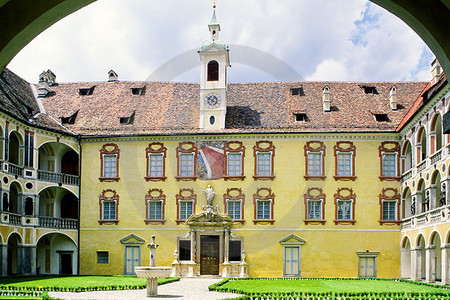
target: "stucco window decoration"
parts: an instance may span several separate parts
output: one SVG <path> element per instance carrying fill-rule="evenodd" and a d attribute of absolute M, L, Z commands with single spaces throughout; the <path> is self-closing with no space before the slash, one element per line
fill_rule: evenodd
<path fill-rule="evenodd" d="M 99 197 L 100 215 L 99 224 L 110 223 L 116 224 L 119 222 L 118 218 L 118 214 L 119 196 L 116 191 L 111 189 L 106 189 L 108 190 L 103 190 Z"/>
<path fill-rule="evenodd" d="M 166 197 L 161 189 L 153 188 L 155 189 L 150 189 L 145 197 L 146 211 L 146 217 L 145 224 L 154 223 L 159 223 L 164 224 L 166 220 L 165 219 L 165 205 Z"/>
<path fill-rule="evenodd" d="M 242 142 L 236 141 L 231 141 L 226 144 L 224 148 L 225 156 L 225 173 L 224 180 L 244 180 L 245 176 L 244 175 L 244 164 L 245 148 Z"/>
<path fill-rule="evenodd" d="M 380 165 L 380 177 L 379 175 L 380 180 L 393 180 L 398 181 L 401 179 L 400 174 L 400 145 L 396 142 L 382 142 L 378 149 L 379 149 Z"/>
<path fill-rule="evenodd" d="M 304 224 L 312 223 L 316 223 L 325 224 L 326 220 L 325 219 L 325 212 L 326 196 L 321 188 L 312 187 L 314 188 L 308 188 L 307 192 L 304 195 L 305 213 Z"/>
<path fill-rule="evenodd" d="M 197 152 L 197 148 L 194 142 L 181 142 L 176 149 L 177 161 L 177 174 L 176 178 L 179 182 L 181 180 L 186 181 L 191 180 L 195 181 L 197 179 L 196 172 Z"/>
<path fill-rule="evenodd" d="M 155 143 L 150 143 L 146 149 L 147 169 L 147 174 L 145 178 L 148 181 L 163 181 L 166 179 L 165 172 L 165 162 L 167 150 L 163 143 L 159 142 L 153 142 Z"/>
<path fill-rule="evenodd" d="M 387 223 L 396 224 L 400 224 L 400 195 L 397 189 L 393 188 L 384 188 L 379 196 L 380 212 L 380 219 L 379 223 L 382 225 Z"/>
<path fill-rule="evenodd" d="M 272 180 L 275 178 L 274 173 L 274 165 L 275 147 L 271 141 L 258 141 L 254 147 L 253 146 L 255 162 L 254 163 L 255 167 L 254 172 L 255 175 L 253 176 L 255 180 Z"/>
<path fill-rule="evenodd" d="M 119 176 L 119 157 L 120 151 L 117 145 L 118 144 L 110 143 L 102 146 L 100 152 L 101 166 L 101 170 L 99 180 L 102 181 L 119 181 L 120 177 Z"/>
<path fill-rule="evenodd" d="M 335 221 L 334 219 L 335 224 L 344 223 L 349 223 L 353 224 L 356 222 L 355 217 L 355 213 L 356 195 L 353 191 L 353 189 L 344 187 L 345 188 L 338 188 L 337 192 L 334 194 L 335 204 Z"/>
<path fill-rule="evenodd" d="M 179 224 L 186 221 L 191 215 L 195 214 L 195 208 L 197 195 L 195 194 L 193 189 L 183 188 L 182 188 L 176 196 L 177 210 L 177 221 L 176 219 L 177 224 Z"/>
<path fill-rule="evenodd" d="M 225 213 L 228 214 L 232 218 L 234 222 L 243 223 L 245 222 L 244 217 L 244 212 L 245 196 L 240 188 L 228 188 L 226 192 L 223 196 Z"/>
<path fill-rule="evenodd" d="M 256 192 L 253 196 L 254 202 L 254 219 L 253 221 L 255 224 L 260 223 L 268 223 L 273 224 L 275 220 L 274 219 L 273 208 L 274 210 L 274 200 L 275 196 L 272 192 L 270 188 L 258 188 Z"/>
<path fill-rule="evenodd" d="M 356 148 L 353 143 L 354 142 L 345 141 L 343 142 L 337 142 L 334 147 L 335 163 L 335 177 L 334 175 L 335 180 L 350 180 L 354 181 L 356 179 L 355 172 L 355 164 Z"/>
<path fill-rule="evenodd" d="M 304 145 L 305 167 L 305 174 L 304 178 L 307 180 L 325 180 L 326 176 L 324 170 L 324 159 L 326 151 L 325 145 L 320 141 L 309 141 Z"/>

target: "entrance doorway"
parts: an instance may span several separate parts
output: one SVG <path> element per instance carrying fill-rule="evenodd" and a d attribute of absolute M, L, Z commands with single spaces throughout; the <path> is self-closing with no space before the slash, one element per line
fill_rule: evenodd
<path fill-rule="evenodd" d="M 299 246 L 295 246 L 291 247 L 287 246 L 285 248 L 284 259 L 285 257 L 284 266 L 284 276 L 300 276 L 300 248 Z"/>
<path fill-rule="evenodd" d="M 61 252 L 59 253 L 60 257 L 60 274 L 63 275 L 71 275 L 73 274 L 72 261 L 72 252 Z"/>
<path fill-rule="evenodd" d="M 134 270 L 136 266 L 140 266 L 140 247 L 138 246 L 126 246 L 125 249 L 125 274 L 128 275 L 135 275 L 135 270 Z"/>
<path fill-rule="evenodd" d="M 200 255 L 200 271 L 201 275 L 219 275 L 219 236 L 215 235 L 202 235 L 200 240 L 201 244 Z"/>

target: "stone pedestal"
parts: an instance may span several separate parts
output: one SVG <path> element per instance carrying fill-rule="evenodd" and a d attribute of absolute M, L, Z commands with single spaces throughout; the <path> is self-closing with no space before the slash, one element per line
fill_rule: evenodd
<path fill-rule="evenodd" d="M 157 278 L 147 278 L 147 297 L 156 296 L 158 295 L 158 285 Z"/>

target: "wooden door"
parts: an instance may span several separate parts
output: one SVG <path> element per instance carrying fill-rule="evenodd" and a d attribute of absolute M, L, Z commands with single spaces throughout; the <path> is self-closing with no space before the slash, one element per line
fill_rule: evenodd
<path fill-rule="evenodd" d="M 200 256 L 201 260 L 200 271 L 201 275 L 219 275 L 219 236 L 201 236 L 201 243 Z"/>
<path fill-rule="evenodd" d="M 135 275 L 135 271 L 134 269 L 135 267 L 140 265 L 140 250 L 139 252 L 140 247 L 138 246 L 126 246 L 125 249 L 125 274 L 128 275 Z"/>

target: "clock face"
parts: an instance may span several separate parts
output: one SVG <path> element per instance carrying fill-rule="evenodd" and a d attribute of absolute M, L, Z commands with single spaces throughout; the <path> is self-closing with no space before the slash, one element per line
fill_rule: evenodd
<path fill-rule="evenodd" d="M 218 94 L 214 93 L 208 93 L 205 97 L 205 103 L 208 108 L 217 108 L 220 104 L 220 97 Z"/>

